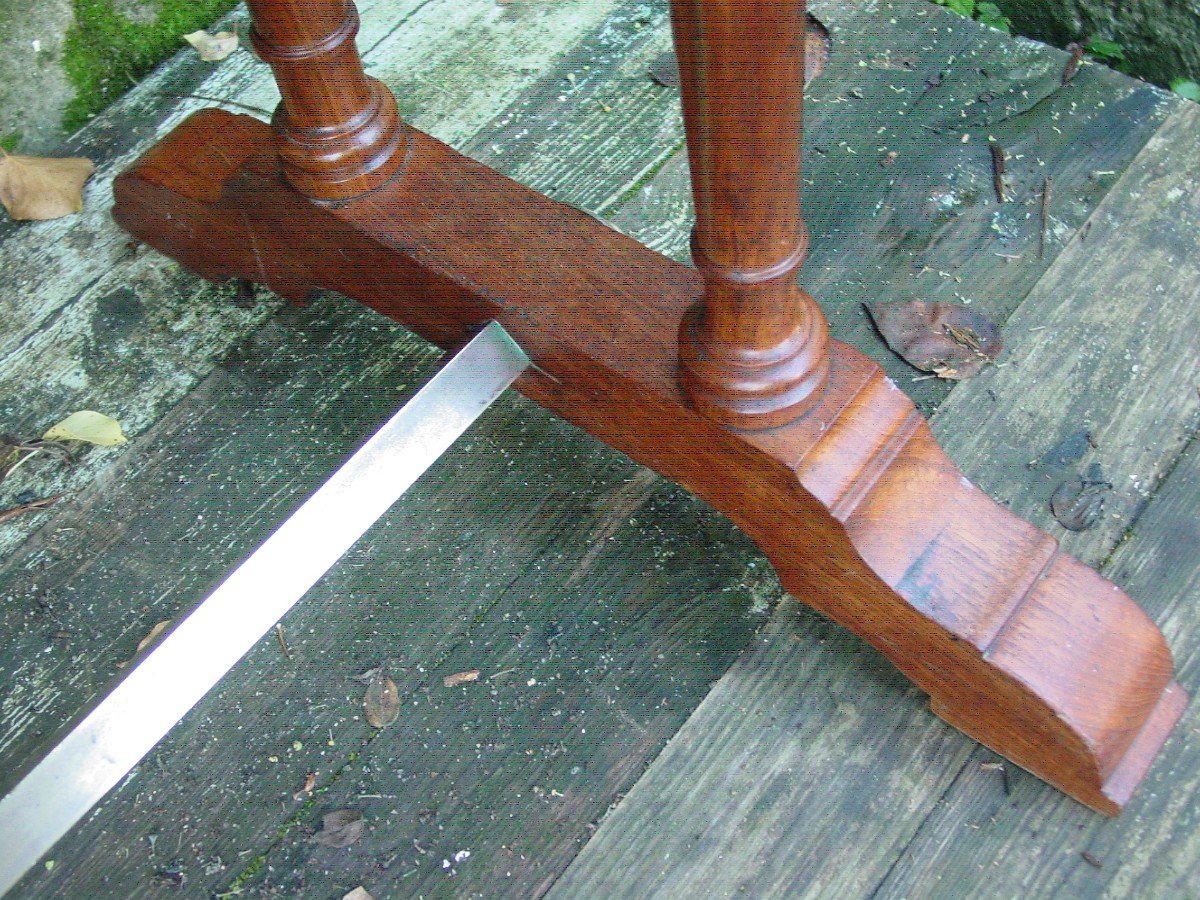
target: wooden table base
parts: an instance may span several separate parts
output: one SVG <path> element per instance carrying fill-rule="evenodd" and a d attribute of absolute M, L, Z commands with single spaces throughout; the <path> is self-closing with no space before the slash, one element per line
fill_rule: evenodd
<path fill-rule="evenodd" d="M 748 431 L 721 426 L 686 401 L 680 384 L 678 330 L 686 310 L 704 296 L 706 287 L 697 271 L 668 260 L 578 212 L 523 187 L 409 128 L 401 175 L 357 199 L 331 204 L 308 200 L 287 184 L 273 129 L 251 118 L 210 110 L 194 115 L 115 182 L 116 217 L 129 232 L 211 279 L 242 278 L 260 282 L 299 302 L 315 287 L 345 293 L 449 350 L 458 347 L 489 319 L 500 320 L 542 369 L 525 375 L 517 386 L 532 399 L 709 501 L 749 534 L 771 560 L 789 591 L 870 642 L 931 697 L 934 713 L 1097 811 L 1115 815 L 1141 781 L 1188 700 L 1172 677 L 1172 659 L 1157 628 L 1122 591 L 1058 549 L 1056 541 L 1002 508 L 969 483 L 941 451 L 914 406 L 877 366 L 846 345 L 829 341 L 828 373 L 804 416 L 784 426 Z"/>

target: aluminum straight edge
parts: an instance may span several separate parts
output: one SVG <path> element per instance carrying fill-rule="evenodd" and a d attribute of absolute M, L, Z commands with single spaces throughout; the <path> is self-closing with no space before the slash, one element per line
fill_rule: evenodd
<path fill-rule="evenodd" d="M 492 322 L 451 360 L 133 670 L 0 801 L 0 895 L 6 893 L 68 831 L 152 749 L 187 712 L 271 629 L 530 364 L 528 357 L 498 323 Z"/>

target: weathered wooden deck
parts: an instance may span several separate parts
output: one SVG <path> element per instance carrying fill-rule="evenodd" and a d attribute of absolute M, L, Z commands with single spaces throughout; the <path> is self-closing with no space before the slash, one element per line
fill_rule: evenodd
<path fill-rule="evenodd" d="M 1194 896 L 1200 881 L 1200 713 L 1190 709 L 1124 817 L 1106 821 L 1010 766 L 930 715 L 921 697 L 870 648 L 782 594 L 752 544 L 702 503 L 514 395 L 505 397 L 283 623 L 291 658 L 270 635 L 18 890 L 19 897 L 244 896 L 338 897 L 360 884 L 377 896 L 725 897 L 730 896 Z M 807 104 L 807 214 L 815 244 L 805 282 L 826 308 L 836 335 L 879 359 L 930 415 L 948 452 L 977 482 L 1126 588 L 1164 628 L 1188 690 L 1200 693 L 1200 445 L 1200 108 L 1092 64 L 1063 86 L 1064 53 L 996 33 L 918 0 L 812 4 L 835 37 L 834 57 Z M 0 224 L 0 430 L 33 437 L 74 409 L 95 408 L 120 418 L 132 439 L 126 447 L 89 451 L 73 469 L 45 459 L 0 485 L 0 506 L 66 491 L 55 508 L 0 524 L 0 772 L 45 748 L 54 730 L 105 689 L 154 623 L 184 613 L 437 366 L 438 353 L 414 337 L 336 296 L 293 310 L 263 290 L 247 301 L 129 243 L 108 217 L 111 177 L 207 97 L 268 110 L 277 99 L 267 69 L 243 51 L 216 67 L 180 56 L 81 133 L 75 147 L 100 162 L 82 215 L 39 226 Z M 658 250 L 684 259 L 689 207 L 677 94 L 646 75 L 670 47 L 664 0 L 393 0 L 360 3 L 367 67 L 393 87 L 411 122 L 518 180 L 599 216 Z M 869 326 L 864 300 L 918 298 L 968 301 L 1003 324 L 1008 348 L 999 366 L 951 390 L 896 361 Z M 1101 523 L 1074 534 L 1054 524 L 1046 501 L 1059 481 L 1096 463 L 1115 487 Z M 399 687 L 404 710 L 395 724 L 377 733 L 363 721 L 360 674 L 383 665 Z M 332 851 L 310 840 L 325 811 L 361 808 L 369 827 L 352 847 Z M 1011 204 L 996 203 L 987 140 L 1008 149 Z M 1044 255 L 1039 253 L 1041 191 L 1053 179 Z M 442 677 L 472 668 L 481 680 L 447 689 Z"/>

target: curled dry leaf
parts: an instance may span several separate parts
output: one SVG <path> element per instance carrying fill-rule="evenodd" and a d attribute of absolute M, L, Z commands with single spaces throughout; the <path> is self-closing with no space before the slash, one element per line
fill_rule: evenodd
<path fill-rule="evenodd" d="M 322 846 L 337 849 L 348 847 L 361 838 L 365 826 L 362 810 L 344 809 L 327 813 L 322 820 L 322 830 L 313 836 L 313 840 Z"/>
<path fill-rule="evenodd" d="M 1004 347 L 999 327 L 984 316 L 965 307 L 947 303 L 915 300 L 906 302 L 867 304 L 867 308 L 880 333 L 891 349 L 915 367 L 949 380 L 962 380 L 978 374 L 984 366 L 994 361 Z"/>
<path fill-rule="evenodd" d="M 234 32 L 222 31 L 213 35 L 201 30 L 182 36 L 192 47 L 196 49 L 201 59 L 207 62 L 218 62 L 230 56 L 237 48 L 239 44 L 238 36 Z"/>
<path fill-rule="evenodd" d="M 480 671 L 476 669 L 453 674 L 444 677 L 443 681 L 444 687 L 451 688 L 466 683 L 477 681 L 480 676 Z"/>
<path fill-rule="evenodd" d="M 374 900 L 373 896 L 366 889 L 361 886 L 358 886 L 343 896 L 342 900 Z"/>
<path fill-rule="evenodd" d="M 1106 481 L 1098 464 L 1093 464 L 1086 476 L 1074 476 L 1063 481 L 1055 491 L 1050 500 L 1051 510 L 1057 521 L 1068 530 L 1078 532 L 1092 527 L 1103 513 L 1105 503 L 1113 488 L 1112 484 Z"/>
<path fill-rule="evenodd" d="M 119 422 L 111 417 L 89 410 L 82 410 L 74 413 L 49 429 L 43 436 L 43 441 L 61 441 L 76 440 L 99 446 L 113 446 L 123 444 L 127 442 Z"/>
<path fill-rule="evenodd" d="M 369 685 L 364 698 L 364 708 L 367 721 L 372 727 L 383 728 L 395 722 L 399 714 L 399 703 L 397 687 L 391 679 L 380 673 Z"/>
<path fill-rule="evenodd" d="M 86 158 L 49 159 L 5 153 L 0 149 L 0 202 L 14 220 L 47 220 L 54 219 L 82 211 L 82 187 L 94 171 L 94 164 Z"/>

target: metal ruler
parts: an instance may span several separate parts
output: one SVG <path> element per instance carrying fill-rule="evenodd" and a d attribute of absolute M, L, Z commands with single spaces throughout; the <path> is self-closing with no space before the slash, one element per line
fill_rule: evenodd
<path fill-rule="evenodd" d="M 152 749 L 305 594 L 507 388 L 531 362 L 500 324 L 492 322 L 451 360 L 207 598 L 175 628 L 0 801 L 0 895 L 8 891 L 22 876 Z"/>

